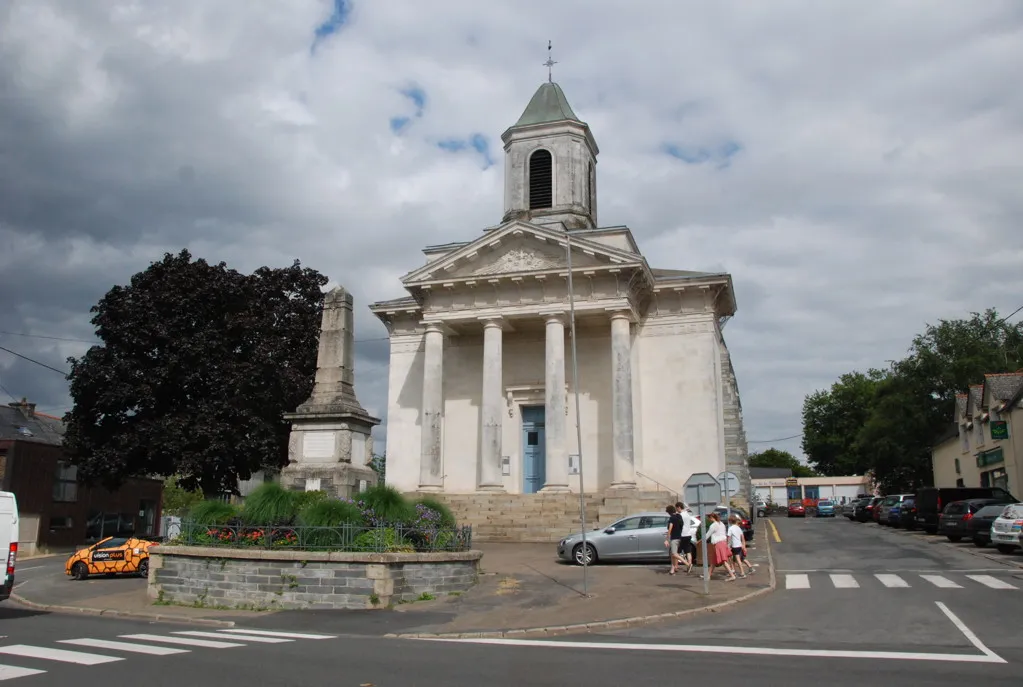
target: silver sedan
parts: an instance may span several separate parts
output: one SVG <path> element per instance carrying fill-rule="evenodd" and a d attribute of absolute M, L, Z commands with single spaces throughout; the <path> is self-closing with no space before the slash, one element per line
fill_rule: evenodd
<path fill-rule="evenodd" d="M 586 534 L 586 546 L 584 551 L 581 533 L 572 533 L 558 542 L 557 551 L 560 559 L 573 562 L 580 565 L 613 560 L 642 560 L 667 563 L 670 557 L 664 543 L 668 522 L 668 515 L 663 512 L 644 512 L 627 516 L 605 528 L 599 528 Z"/>

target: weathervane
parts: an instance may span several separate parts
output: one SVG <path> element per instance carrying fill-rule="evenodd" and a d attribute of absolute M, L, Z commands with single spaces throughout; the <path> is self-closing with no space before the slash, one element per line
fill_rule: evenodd
<path fill-rule="evenodd" d="M 552 66 L 558 63 L 552 60 L 551 53 L 552 45 L 549 39 L 548 46 L 548 60 L 542 65 L 548 67 L 548 72 L 549 82 L 552 82 Z"/>

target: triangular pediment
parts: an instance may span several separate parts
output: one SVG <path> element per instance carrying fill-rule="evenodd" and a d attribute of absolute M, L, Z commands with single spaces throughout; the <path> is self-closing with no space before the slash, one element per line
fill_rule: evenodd
<path fill-rule="evenodd" d="M 459 249 L 406 275 L 402 280 L 406 285 L 421 282 L 543 272 L 566 270 L 568 265 L 566 246 L 567 237 L 564 231 L 516 221 L 492 231 Z M 571 236 L 572 270 L 643 264 L 643 258 L 593 241 Z"/>

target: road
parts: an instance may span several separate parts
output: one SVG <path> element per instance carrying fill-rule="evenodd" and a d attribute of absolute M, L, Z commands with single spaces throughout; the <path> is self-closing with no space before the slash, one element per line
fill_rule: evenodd
<path fill-rule="evenodd" d="M 486 684 L 497 687 L 579 684 L 606 686 L 662 685 L 683 679 L 785 685 L 815 677 L 837 686 L 883 683 L 1019 685 L 1023 679 L 1023 640 L 1019 639 L 1018 618 L 1023 616 L 1023 577 L 1018 568 L 970 555 L 931 538 L 838 520 L 775 520 L 781 542 L 773 543 L 779 590 L 728 612 L 693 617 L 683 622 L 610 634 L 523 641 L 505 640 L 423 641 L 324 633 L 316 627 L 315 618 L 293 615 L 269 616 L 258 621 L 260 634 L 247 634 L 255 625 L 225 630 L 144 623 L 110 619 L 28 613 L 0 606 L 0 657 L 0 680 L 27 687 L 108 684 L 111 669 L 155 686 L 188 684 L 209 687 L 223 683 L 291 686 L 324 684 L 421 687 Z"/>

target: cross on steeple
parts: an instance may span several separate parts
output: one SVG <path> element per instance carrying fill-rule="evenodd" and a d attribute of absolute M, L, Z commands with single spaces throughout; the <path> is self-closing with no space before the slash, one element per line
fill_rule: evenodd
<path fill-rule="evenodd" d="M 552 82 L 552 66 L 558 63 L 552 60 L 551 53 L 552 45 L 549 39 L 548 46 L 548 60 L 542 65 L 548 67 L 548 78 L 549 82 Z"/>

